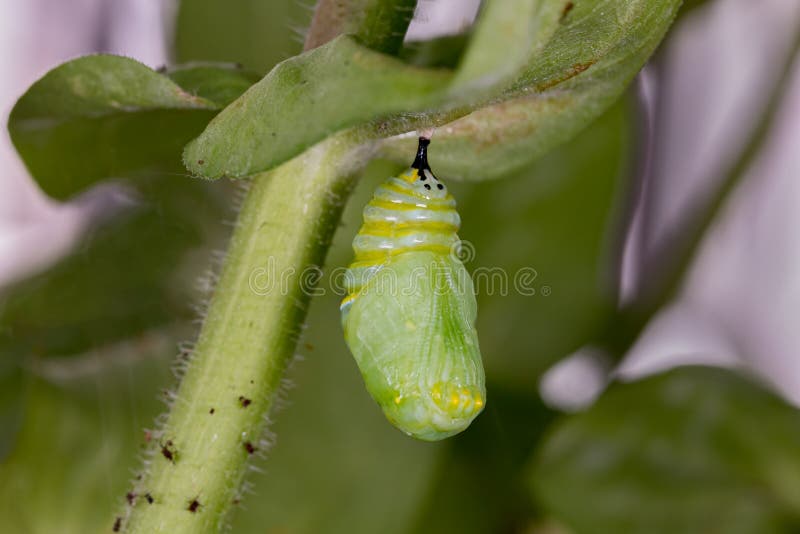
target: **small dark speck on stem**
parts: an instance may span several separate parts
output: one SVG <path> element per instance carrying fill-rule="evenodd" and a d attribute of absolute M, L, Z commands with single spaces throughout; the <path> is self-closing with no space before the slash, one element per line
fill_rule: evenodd
<path fill-rule="evenodd" d="M 200 507 L 202 506 L 199 501 L 195 498 L 190 501 L 188 505 L 187 510 L 193 513 L 197 512 Z"/>
<path fill-rule="evenodd" d="M 252 402 L 251 399 L 247 398 L 243 396 L 239 396 L 239 402 L 241 407 L 245 408 L 249 406 Z"/>
<path fill-rule="evenodd" d="M 251 442 L 248 441 L 243 444 L 245 449 L 247 453 L 251 455 L 255 452 L 256 448 L 254 446 Z"/>
<path fill-rule="evenodd" d="M 113 532 L 119 532 L 121 528 L 122 521 L 122 517 L 116 517 L 112 528 Z"/>
<path fill-rule="evenodd" d="M 561 19 L 559 20 L 563 21 L 569 13 L 574 7 L 574 3 L 571 1 L 566 3 L 562 12 Z"/>
<path fill-rule="evenodd" d="M 174 449 L 172 440 L 168 440 L 165 444 L 162 444 L 161 449 L 161 453 L 169 462 L 175 463 L 175 458 L 178 452 Z"/>

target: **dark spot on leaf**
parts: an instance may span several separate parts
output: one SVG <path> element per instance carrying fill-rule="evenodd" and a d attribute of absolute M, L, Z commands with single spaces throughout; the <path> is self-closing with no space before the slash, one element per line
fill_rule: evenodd
<path fill-rule="evenodd" d="M 113 532 L 119 532 L 121 528 L 122 521 L 122 517 L 116 517 L 112 528 Z"/>
<path fill-rule="evenodd" d="M 130 492 L 126 493 L 126 499 L 129 505 L 133 505 L 135 501 L 136 495 L 134 492 Z"/>
<path fill-rule="evenodd" d="M 201 159 L 196 162 L 200 165 L 203 165 L 205 163 L 204 160 Z"/>
<path fill-rule="evenodd" d="M 154 499 L 150 493 L 149 492 L 145 494 L 145 498 L 148 503 L 149 504 L 153 504 L 154 500 Z"/>
<path fill-rule="evenodd" d="M 574 64 L 569 72 L 556 79 L 550 80 L 536 87 L 536 92 L 541 92 L 560 84 L 574 77 L 590 68 L 596 61 L 596 59 L 584 63 Z"/>
<path fill-rule="evenodd" d="M 243 396 L 239 396 L 239 402 L 241 407 L 245 408 L 249 406 L 252 402 L 251 399 L 247 398 Z"/>
<path fill-rule="evenodd" d="M 256 449 L 252 443 L 248 441 L 243 444 L 243 445 L 248 454 L 252 454 L 254 453 Z"/>
<path fill-rule="evenodd" d="M 215 408 L 212 407 L 209 411 L 210 412 L 208 413 L 213 415 L 215 412 Z"/>

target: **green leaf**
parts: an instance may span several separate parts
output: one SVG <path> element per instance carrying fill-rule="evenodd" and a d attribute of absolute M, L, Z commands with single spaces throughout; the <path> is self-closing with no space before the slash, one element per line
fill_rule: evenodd
<path fill-rule="evenodd" d="M 193 288 L 198 272 L 187 253 L 194 251 L 206 259 L 209 241 L 220 234 L 218 226 L 227 197 L 221 188 L 190 180 L 183 176 L 159 176 L 139 182 L 140 199 L 136 205 L 113 221 L 93 231 L 74 252 L 46 271 L 8 289 L 0 297 L 0 353 L 19 358 L 35 356 L 68 356 L 127 339 L 180 318 L 191 319 L 195 314 L 193 307 L 197 298 Z"/>
<path fill-rule="evenodd" d="M 0 360 L 0 428 L 4 429 L 0 435 L 0 462 L 4 459 L 11 449 L 22 419 L 22 397 L 23 391 L 22 374 L 17 359 L 4 355 Z"/>
<path fill-rule="evenodd" d="M 146 442 L 143 427 L 152 426 L 154 418 L 163 405 L 157 400 L 159 388 L 170 381 L 169 365 L 174 349 L 175 337 L 162 334 L 143 337 L 126 347 L 120 346 L 113 353 L 91 354 L 67 362 L 54 360 L 35 363 L 33 375 L 28 371 L 22 385 L 25 418 L 14 446 L 0 464 L 0 531 L 39 534 L 58 532 L 63 534 L 112 531 L 109 519 L 125 498 L 126 487 L 140 465 L 136 457 Z"/>
<path fill-rule="evenodd" d="M 550 39 L 557 28 L 567 2 L 566 0 L 490 0 L 483 3 L 474 33 L 449 91 L 457 97 L 464 92 L 471 98 L 487 93 L 496 88 L 502 88 L 520 74 L 520 72 Z"/>
<path fill-rule="evenodd" d="M 457 532 L 461 534 L 479 534 L 505 532 L 538 532 L 525 528 L 536 520 L 537 513 L 529 499 L 525 468 L 528 458 L 554 413 L 544 407 L 531 389 L 523 394 L 510 392 L 496 384 L 489 383 L 490 403 L 468 430 L 447 442 L 448 448 L 435 474 L 434 483 L 410 533 L 423 532 Z"/>
<path fill-rule="evenodd" d="M 706 368 L 682 368 L 634 383 L 613 385 L 588 412 L 566 418 L 553 429 L 533 467 L 531 481 L 538 500 L 550 511 L 580 534 L 629 533 L 698 533 L 754 534 L 796 532 L 800 524 L 800 412 L 747 379 L 725 370 Z"/>
<path fill-rule="evenodd" d="M 456 68 L 467 45 L 470 37 L 470 33 L 444 36 L 426 41 L 417 41 L 408 43 L 399 52 L 398 56 L 408 64 L 420 67 L 441 68 Z"/>
<path fill-rule="evenodd" d="M 179 4 L 175 30 L 175 55 L 178 62 L 213 61 L 243 64 L 245 68 L 262 74 L 269 71 L 275 64 L 289 56 L 300 52 L 302 45 L 301 28 L 308 28 L 311 10 L 297 0 L 227 0 L 223 2 L 218 0 L 182 0 Z"/>
<path fill-rule="evenodd" d="M 219 104 L 187 92 L 168 78 L 131 59 L 117 56 L 97 55 L 79 58 L 56 67 L 35 83 L 19 100 L 12 111 L 9 120 L 11 138 L 31 173 L 45 192 L 55 198 L 64 200 L 101 179 L 142 174 L 161 168 L 179 170 L 179 148 L 200 131 L 213 115 Z"/>
<path fill-rule="evenodd" d="M 225 106 L 237 98 L 261 78 L 257 75 L 243 70 L 240 66 L 233 64 L 196 62 L 172 67 L 166 71 L 167 76 L 189 93 L 211 101 L 220 106 Z"/>
<path fill-rule="evenodd" d="M 334 132 L 382 116 L 424 106 L 430 96 L 449 80 L 450 74 L 407 66 L 398 60 L 370 50 L 358 44 L 350 37 L 342 36 L 326 45 L 280 64 L 211 122 L 205 132 L 186 147 L 183 160 L 191 172 L 211 179 L 226 176 L 240 177 L 252 174 L 258 169 L 266 170 L 290 158 Z"/>
<path fill-rule="evenodd" d="M 561 23 L 546 45 L 537 39 L 545 40 L 553 25 L 552 4 L 546 8 L 535 31 L 516 32 L 540 52 L 526 51 L 533 59 L 509 91 L 492 97 L 488 105 L 457 121 L 477 107 L 456 106 L 449 96 L 453 77 L 441 71 L 416 69 L 361 46 L 346 36 L 283 63 L 211 122 L 203 134 L 187 146 L 184 159 L 191 172 L 212 179 L 225 175 L 241 177 L 272 168 L 336 131 L 370 122 L 369 137 L 385 136 L 423 126 L 440 125 L 437 142 L 449 159 L 435 163 L 443 176 L 488 179 L 518 168 L 584 128 L 616 99 L 656 47 L 674 17 L 680 1 L 631 0 L 623 3 L 609 0 L 585 0 L 560 17 Z M 465 81 L 484 78 L 501 80 L 516 69 L 520 58 L 498 63 L 493 71 L 488 57 L 499 57 L 497 49 L 483 57 L 482 36 L 501 31 L 506 15 L 484 18 L 475 32 L 476 39 L 467 56 Z M 404 138 L 388 143 L 383 154 L 405 162 L 411 140 Z M 459 100 L 469 98 L 477 89 L 456 91 Z"/>

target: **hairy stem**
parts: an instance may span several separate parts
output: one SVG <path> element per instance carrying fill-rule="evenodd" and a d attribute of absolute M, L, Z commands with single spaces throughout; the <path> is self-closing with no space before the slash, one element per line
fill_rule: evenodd
<path fill-rule="evenodd" d="M 256 176 L 244 202 L 221 275 L 195 349 L 163 429 L 153 441 L 148 472 L 137 482 L 129 515 L 121 521 L 124 531 L 142 533 L 201 533 L 218 531 L 227 510 L 235 500 L 250 456 L 264 450 L 266 444 L 260 441 L 265 422 L 284 370 L 293 353 L 309 299 L 303 271 L 321 265 L 340 217 L 341 207 L 353 183 L 354 162 L 367 159 L 353 155 L 358 142 L 353 133 L 335 136 L 270 172 Z"/>
<path fill-rule="evenodd" d="M 341 34 L 353 34 L 367 46 L 373 49 L 392 54 L 400 49 L 408 26 L 413 16 L 417 0 L 320 0 L 315 10 L 305 48 L 307 50 L 320 46 Z"/>

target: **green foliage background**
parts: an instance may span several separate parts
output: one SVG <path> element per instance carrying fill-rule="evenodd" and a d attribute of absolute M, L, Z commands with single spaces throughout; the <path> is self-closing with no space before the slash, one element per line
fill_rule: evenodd
<path fill-rule="evenodd" d="M 800 419 L 795 411 L 758 386 L 725 371 L 687 368 L 637 383 L 614 385 L 598 404 L 582 415 L 564 416 L 545 408 L 537 394 L 538 380 L 549 365 L 587 343 L 603 338 L 615 317 L 613 275 L 617 268 L 616 243 L 633 157 L 633 106 L 626 96 L 570 141 L 531 165 L 505 173 L 502 180 L 450 184 L 464 222 L 460 236 L 473 244 L 478 255 L 468 268 L 536 269 L 536 296 L 480 294 L 478 324 L 488 379 L 489 399 L 486 411 L 466 433 L 436 445 L 413 441 L 389 426 L 366 392 L 340 333 L 337 294 L 314 299 L 299 350 L 302 357 L 293 367 L 272 430 L 278 438 L 260 472 L 249 477 L 254 486 L 232 518 L 234 532 L 311 533 L 410 532 L 745 533 L 790 532 L 800 524 L 800 468 L 798 457 Z M 186 179 L 180 160 L 180 147 L 199 134 L 210 117 L 280 60 L 300 52 L 301 41 L 291 28 L 307 26 L 310 12 L 294 1 L 183 0 L 175 38 L 176 62 L 234 62 L 244 68 L 203 63 L 193 69 L 219 69 L 219 85 L 206 86 L 203 72 L 186 68 L 169 74 L 186 93 L 157 103 L 176 115 L 193 114 L 196 119 L 175 122 L 174 145 L 157 147 L 145 134 L 114 139 L 115 132 L 148 132 L 148 114 L 131 119 L 110 115 L 91 124 L 66 116 L 64 131 L 103 131 L 108 142 L 127 146 L 133 155 L 78 173 L 84 162 L 67 148 L 57 159 L 87 181 L 47 191 L 62 200 L 113 172 L 138 188 L 141 203 L 124 217 L 90 235 L 72 256 L 2 295 L 0 382 L 0 532 L 107 532 L 109 516 L 123 500 L 153 421 L 164 408 L 157 400 L 174 383 L 169 371 L 179 342 L 193 338 L 194 305 L 206 297 L 194 284 L 225 240 L 235 186 Z M 351 198 L 325 267 L 346 266 L 362 208 L 377 183 L 399 168 L 384 159 L 371 164 Z M 16 141 L 34 146 L 37 138 L 21 127 Z M 46 175 L 56 159 L 43 159 L 36 175 Z M 399 160 L 410 152 L 390 147 L 386 153 Z M 140 121 L 139 129 L 119 128 L 119 121 Z M 144 76 L 135 64 L 131 76 Z M 434 169 L 438 146 L 432 145 Z"/>

